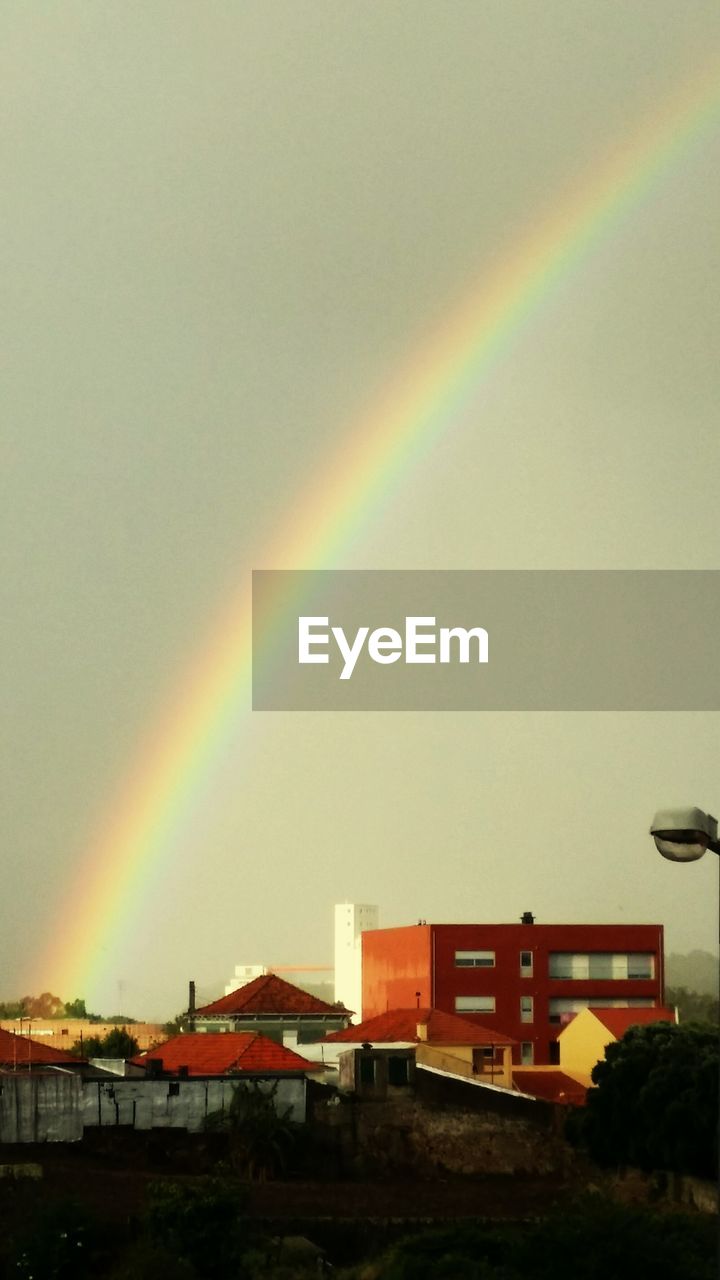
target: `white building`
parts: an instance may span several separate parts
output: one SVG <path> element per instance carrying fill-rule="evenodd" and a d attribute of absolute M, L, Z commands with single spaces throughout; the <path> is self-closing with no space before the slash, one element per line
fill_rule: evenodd
<path fill-rule="evenodd" d="M 266 975 L 268 971 L 266 967 L 262 965 L 239 965 L 235 967 L 235 977 L 226 985 L 224 994 L 228 995 L 246 985 L 257 977 Z"/>
<path fill-rule="evenodd" d="M 360 1022 L 362 1018 L 362 967 L 361 934 L 365 931 L 377 929 L 379 924 L 379 910 L 376 905 L 343 903 L 335 905 L 334 949 L 335 979 L 335 1001 L 341 1001 L 346 1008 L 353 1011 L 352 1022 Z"/>

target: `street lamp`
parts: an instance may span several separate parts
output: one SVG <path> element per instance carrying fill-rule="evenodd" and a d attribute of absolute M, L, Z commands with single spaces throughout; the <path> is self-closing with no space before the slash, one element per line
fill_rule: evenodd
<path fill-rule="evenodd" d="M 658 850 L 665 858 L 674 862 L 693 862 L 701 858 L 708 848 L 720 856 L 720 842 L 718 838 L 718 822 L 715 817 L 694 806 L 695 808 L 663 810 L 655 814 L 650 830 Z"/>
<path fill-rule="evenodd" d="M 690 862 L 698 860 L 709 849 L 720 856 L 720 841 L 718 841 L 718 823 L 716 818 L 698 808 L 682 809 L 662 810 L 655 814 L 650 830 L 658 850 L 665 858 L 675 862 Z"/>

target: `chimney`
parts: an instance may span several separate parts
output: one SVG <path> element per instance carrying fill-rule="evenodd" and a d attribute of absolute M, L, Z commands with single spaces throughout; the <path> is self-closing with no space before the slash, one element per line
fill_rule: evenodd
<path fill-rule="evenodd" d="M 520 922 L 525 925 L 533 925 L 535 921 L 534 915 L 529 911 L 524 911 L 520 919 Z"/>
<path fill-rule="evenodd" d="M 195 1029 L 195 1021 L 194 1017 L 196 1008 L 196 985 L 194 980 L 189 980 L 189 987 L 188 1010 L 188 1030 L 193 1033 Z"/>

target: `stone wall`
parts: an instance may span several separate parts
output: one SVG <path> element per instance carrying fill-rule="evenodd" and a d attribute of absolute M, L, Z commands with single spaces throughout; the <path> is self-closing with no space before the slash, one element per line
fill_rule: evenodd
<path fill-rule="evenodd" d="M 470 1103 L 458 1096 L 445 1100 L 425 1095 L 420 1091 L 381 1100 L 346 1098 L 316 1105 L 314 1112 L 316 1138 L 326 1151 L 329 1167 L 341 1175 L 370 1176 L 406 1172 L 425 1178 L 443 1177 L 449 1174 L 472 1176 L 525 1174 L 539 1176 L 564 1175 L 573 1167 L 576 1156 L 562 1136 L 562 1113 L 552 1105 L 514 1097 L 500 1099 L 499 1103 L 489 1090 L 474 1090 Z M 474 1087 L 468 1084 L 465 1094 Z"/>

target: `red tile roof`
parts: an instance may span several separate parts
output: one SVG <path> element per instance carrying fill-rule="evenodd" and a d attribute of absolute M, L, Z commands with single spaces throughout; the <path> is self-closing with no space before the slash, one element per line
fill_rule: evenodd
<path fill-rule="evenodd" d="M 591 1007 L 590 1011 L 616 1039 L 621 1039 L 630 1027 L 636 1025 L 646 1025 L 662 1021 L 675 1023 L 675 1015 L 674 1010 L 664 1007 L 649 1008 L 645 1007 L 611 1008 Z"/>
<path fill-rule="evenodd" d="M 228 1033 L 183 1033 L 130 1060 L 135 1065 L 143 1066 L 150 1060 L 161 1060 L 163 1072 L 175 1073 L 182 1067 L 187 1067 L 190 1076 L 222 1075 L 232 1072 L 261 1075 L 270 1073 L 287 1072 L 298 1073 L 321 1069 L 321 1064 L 312 1063 L 262 1034 L 250 1032 Z"/>
<path fill-rule="evenodd" d="M 429 1043 L 463 1045 L 512 1045 L 514 1041 L 502 1033 L 479 1026 L 465 1019 L 430 1008 L 410 1008 L 389 1011 L 356 1025 L 351 1025 L 343 1030 L 329 1034 L 324 1042 L 374 1043 L 419 1042 L 424 1038 Z M 418 1036 L 418 1023 L 427 1026 L 427 1037 Z"/>
<path fill-rule="evenodd" d="M 285 1014 L 290 1016 L 301 1015 L 333 1015 L 340 1017 L 350 1012 L 342 1008 L 337 1008 L 315 997 L 274 974 L 259 976 L 235 991 L 194 1011 L 199 1015 L 218 1014 L 239 1015 Z"/>
<path fill-rule="evenodd" d="M 512 1075 L 514 1085 L 522 1092 L 543 1100 L 569 1105 L 581 1106 L 585 1104 L 587 1089 L 562 1071 L 533 1071 L 513 1068 Z"/>
<path fill-rule="evenodd" d="M 87 1060 L 75 1057 L 66 1051 L 57 1049 L 23 1035 L 18 1035 L 0 1028 L 0 1064 L 4 1067 L 44 1065 L 63 1065 L 76 1067 Z"/>

